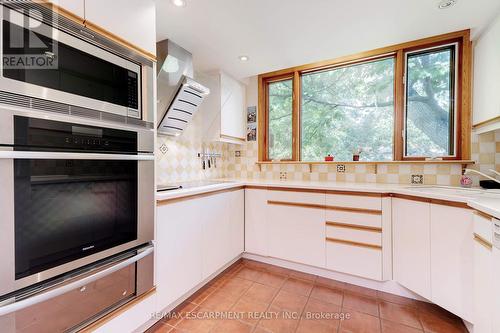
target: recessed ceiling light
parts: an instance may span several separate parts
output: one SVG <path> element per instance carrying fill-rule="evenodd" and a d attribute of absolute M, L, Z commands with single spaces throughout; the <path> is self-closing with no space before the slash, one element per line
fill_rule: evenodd
<path fill-rule="evenodd" d="M 180 7 L 185 7 L 186 5 L 186 1 L 184 0 L 171 0 L 171 1 L 175 6 Z"/>
<path fill-rule="evenodd" d="M 438 8 L 441 9 L 446 9 L 451 7 L 456 4 L 457 0 L 441 0 L 438 5 Z"/>
<path fill-rule="evenodd" d="M 249 60 L 249 57 L 245 55 L 242 55 L 238 57 L 240 61 L 245 62 Z"/>

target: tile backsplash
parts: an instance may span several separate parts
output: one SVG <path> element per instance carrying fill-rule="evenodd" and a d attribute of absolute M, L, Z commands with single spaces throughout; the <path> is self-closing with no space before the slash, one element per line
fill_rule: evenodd
<path fill-rule="evenodd" d="M 194 141 L 187 139 L 175 138 L 160 136 L 157 143 L 157 184 L 166 184 L 217 178 L 222 178 L 227 176 L 229 144 L 220 142 L 213 143 L 201 141 Z M 202 159 L 196 155 L 203 152 L 221 154 L 221 157 L 216 158 L 216 163 L 209 168 L 207 162 L 203 170 L 202 163 Z"/>
<path fill-rule="evenodd" d="M 158 183 L 162 184 L 205 179 L 224 178 L 287 180 L 361 182 L 378 183 L 410 184 L 413 176 L 423 175 L 423 184 L 432 185 L 449 185 L 458 186 L 462 170 L 462 164 L 386 164 L 372 165 L 358 164 L 345 164 L 345 172 L 338 172 L 337 165 L 313 165 L 309 171 L 309 165 L 295 164 L 284 164 L 262 165 L 262 170 L 257 164 L 257 142 L 248 142 L 242 146 L 218 142 L 211 143 L 186 139 L 163 137 L 158 138 Z M 500 172 L 500 130 L 479 135 L 472 135 L 472 157 L 477 163 L 468 167 L 487 173 L 489 169 L 495 169 Z M 201 159 L 196 155 L 203 150 L 222 154 L 221 158 L 217 159 L 217 168 L 210 168 L 202 169 Z M 477 186 L 480 177 L 472 176 Z M 162 146 L 167 149 L 166 153 L 161 152 Z"/>

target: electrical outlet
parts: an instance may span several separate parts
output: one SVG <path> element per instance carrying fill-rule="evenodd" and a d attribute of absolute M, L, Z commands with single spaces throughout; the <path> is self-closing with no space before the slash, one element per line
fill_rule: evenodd
<path fill-rule="evenodd" d="M 420 174 L 412 174 L 411 177 L 410 182 L 411 180 L 411 184 L 418 185 L 422 185 L 424 182 L 424 176 Z"/>
<path fill-rule="evenodd" d="M 287 180 L 287 172 L 280 172 L 280 180 Z"/>
<path fill-rule="evenodd" d="M 241 151 L 235 151 L 235 157 L 241 157 Z"/>
<path fill-rule="evenodd" d="M 345 173 L 346 169 L 345 165 L 343 164 L 338 164 L 336 167 L 337 173 Z"/>
<path fill-rule="evenodd" d="M 168 148 L 166 144 L 164 142 L 160 147 L 160 151 L 164 154 L 168 152 Z"/>

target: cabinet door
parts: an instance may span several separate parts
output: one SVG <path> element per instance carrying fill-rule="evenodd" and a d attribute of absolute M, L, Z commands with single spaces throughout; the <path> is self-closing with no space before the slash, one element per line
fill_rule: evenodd
<path fill-rule="evenodd" d="M 238 81 L 223 73 L 220 74 L 221 106 L 221 136 L 226 136 L 230 138 L 241 139 L 246 139 L 246 114 L 245 109 L 246 99 L 245 86 Z"/>
<path fill-rule="evenodd" d="M 500 276 L 500 249 L 493 247 L 492 252 L 492 259 L 493 263 L 492 267 L 493 273 L 493 287 L 490 296 L 492 300 L 493 304 L 492 308 L 493 326 L 493 332 L 500 332 L 500 297 L 497 296 L 500 295 L 500 283 L 498 283 Z"/>
<path fill-rule="evenodd" d="M 85 13 L 84 10 L 84 1 L 86 0 L 51 0 L 49 1 L 57 6 L 58 6 L 74 15 L 80 17 L 78 18 L 82 18 L 82 24 Z"/>
<path fill-rule="evenodd" d="M 230 193 L 226 192 L 220 194 L 204 197 L 195 201 L 199 203 L 197 208 L 201 214 L 200 224 L 202 224 L 203 232 L 202 238 L 203 258 L 203 279 L 207 278 L 227 263 L 229 256 L 228 254 L 231 235 L 227 216 L 226 205 Z"/>
<path fill-rule="evenodd" d="M 267 205 L 267 222 L 269 226 L 269 255 L 278 258 L 319 267 L 325 267 L 325 211 L 322 209 L 297 207 L 298 206 Z"/>
<path fill-rule="evenodd" d="M 400 284 L 429 300 L 431 296 L 431 277 L 430 270 L 431 264 L 430 251 L 431 247 L 430 236 L 430 204 L 426 203 L 395 198 L 392 200 L 393 232 L 393 256 L 394 278 Z"/>
<path fill-rule="evenodd" d="M 202 243 L 202 228 L 201 211 L 196 199 L 162 205 L 157 207 L 155 265 L 158 300 L 158 311 L 160 311 L 179 298 L 202 281 L 202 258 L 203 254 Z"/>
<path fill-rule="evenodd" d="M 268 247 L 268 233 L 266 219 L 267 197 L 267 191 L 258 189 L 245 189 L 245 251 L 251 253 L 266 256 L 269 254 Z"/>
<path fill-rule="evenodd" d="M 493 282 L 493 274 L 492 269 L 493 265 L 492 256 L 492 249 L 486 247 L 481 243 L 475 240 L 474 245 L 474 267 L 473 271 L 474 289 L 474 331 L 478 332 L 491 333 L 493 332 L 492 325 L 492 319 L 493 299 L 492 294 Z"/>
<path fill-rule="evenodd" d="M 467 209 L 431 204 L 431 271 L 432 301 L 469 322 L 473 321 L 472 311 L 473 295 L 472 271 L 473 267 L 473 235 L 472 211 Z"/>
<path fill-rule="evenodd" d="M 152 54 L 156 54 L 156 43 L 155 4 L 153 0 L 123 0 L 119 1 L 113 0 L 85 0 L 85 19 L 90 23 L 98 26 L 134 45 Z"/>
<path fill-rule="evenodd" d="M 229 255 L 228 260 L 229 261 L 233 259 L 243 253 L 244 249 L 244 213 L 245 209 L 244 204 L 244 200 L 245 194 L 244 190 L 237 190 L 239 191 L 229 192 L 229 196 L 228 200 L 226 204 L 228 213 L 227 215 L 230 232 L 230 236 L 229 240 L 230 248 L 228 252 Z"/>

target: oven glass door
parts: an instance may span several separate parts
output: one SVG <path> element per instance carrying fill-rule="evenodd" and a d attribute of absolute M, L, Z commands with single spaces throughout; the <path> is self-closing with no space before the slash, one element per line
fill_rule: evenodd
<path fill-rule="evenodd" d="M 54 267 L 137 239 L 137 194 L 138 180 L 137 161 L 119 160 L 73 160 L 15 159 L 14 163 L 15 211 L 15 270 L 16 280 Z"/>

